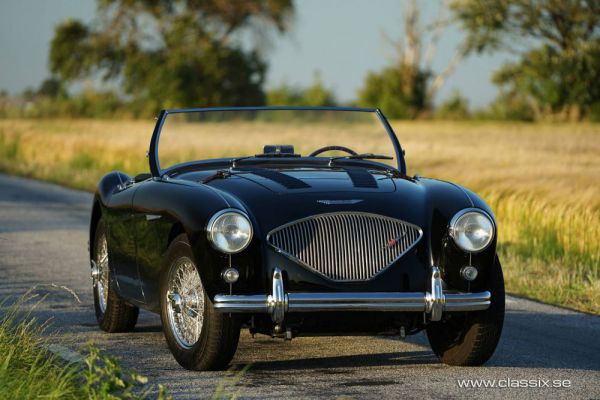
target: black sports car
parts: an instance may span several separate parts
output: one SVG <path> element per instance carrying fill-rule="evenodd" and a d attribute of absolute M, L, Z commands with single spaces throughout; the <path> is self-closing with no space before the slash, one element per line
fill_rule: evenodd
<path fill-rule="evenodd" d="M 131 178 L 122 172 L 111 172 L 101 179 L 95 194 L 90 228 L 90 252 L 96 314 L 99 326 L 107 332 L 130 331 L 135 327 L 140 307 L 161 314 L 165 337 L 176 360 L 187 369 L 206 370 L 227 367 L 236 350 L 241 329 L 289 340 L 300 335 L 410 335 L 425 329 L 434 353 L 445 363 L 455 365 L 479 365 L 491 358 L 500 337 L 504 314 L 504 285 L 501 267 L 496 254 L 496 223 L 490 208 L 474 193 L 453 183 L 407 175 L 404 152 L 388 121 L 378 109 L 286 107 L 167 110 L 159 114 L 148 152 L 150 172 Z"/>

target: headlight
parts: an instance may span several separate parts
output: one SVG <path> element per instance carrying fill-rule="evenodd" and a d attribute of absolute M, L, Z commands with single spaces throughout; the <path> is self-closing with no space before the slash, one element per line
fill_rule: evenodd
<path fill-rule="evenodd" d="M 223 210 L 215 214 L 210 220 L 207 227 L 208 235 L 209 239 L 216 248 L 221 251 L 230 254 L 239 252 L 246 248 L 252 239 L 253 232 L 252 225 L 247 217 L 237 210 Z"/>
<path fill-rule="evenodd" d="M 489 216 L 482 211 L 471 209 L 467 209 L 459 212 L 452 218 L 450 225 L 450 235 L 454 240 L 458 247 L 467 252 L 478 252 L 484 250 L 491 242 L 494 236 L 494 224 Z"/>

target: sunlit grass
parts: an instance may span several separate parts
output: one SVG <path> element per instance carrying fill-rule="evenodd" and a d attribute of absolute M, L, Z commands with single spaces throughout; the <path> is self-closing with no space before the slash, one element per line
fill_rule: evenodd
<path fill-rule="evenodd" d="M 32 312 L 40 301 L 29 292 L 7 307 L 5 298 L 0 305 L 0 399 L 86 399 L 90 400 L 119 399 L 140 400 L 150 398 L 165 400 L 170 399 L 162 386 L 154 387 L 148 384 L 148 379 L 134 372 L 123 369 L 115 358 L 101 353 L 97 347 L 91 344 L 84 349 L 81 362 L 67 362 L 48 350 L 51 342 L 55 342 L 56 338 L 47 332 L 48 326 L 37 321 Z"/>
<path fill-rule="evenodd" d="M 551 204 L 544 200 L 520 195 L 502 196 L 491 194 L 486 198 L 499 218 L 499 252 L 504 268 L 508 290 L 552 303 L 570 306 L 582 310 L 594 313 L 600 313 L 600 212 L 579 204 L 569 205 Z"/>
<path fill-rule="evenodd" d="M 505 271 L 508 291 L 594 313 L 600 313 L 600 184 L 600 124 L 532 124 L 476 122 L 397 122 L 392 124 L 406 151 L 409 173 L 453 181 L 476 191 L 491 205 L 499 222 L 499 250 Z M 7 172 L 43 179 L 91 191 L 102 175 L 111 170 L 122 170 L 132 175 L 149 170 L 145 155 L 155 121 L 43 120 L 0 120 L 0 169 Z M 291 124 L 263 124 L 258 135 L 250 135 L 257 126 L 240 122 L 224 127 L 217 124 L 206 124 L 202 133 L 195 127 L 184 125 L 177 128 L 178 139 L 166 155 L 172 163 L 191 157 L 199 148 L 207 158 L 234 154 L 245 155 L 260 152 L 264 144 L 295 143 L 297 152 L 304 154 L 324 145 L 349 144 L 358 151 L 390 153 L 386 140 L 365 126 L 344 124 L 324 127 L 321 135 L 317 135 L 315 125 Z"/>

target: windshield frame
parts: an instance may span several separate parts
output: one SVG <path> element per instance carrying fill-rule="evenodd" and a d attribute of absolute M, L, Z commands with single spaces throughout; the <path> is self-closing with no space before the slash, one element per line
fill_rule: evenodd
<path fill-rule="evenodd" d="M 394 148 L 397 162 L 397 168 L 402 174 L 406 174 L 406 165 L 404 157 L 404 152 L 396 135 L 388 121 L 381 111 L 377 108 L 330 107 L 285 106 L 262 106 L 258 107 L 224 107 L 202 108 L 175 109 L 161 110 L 156 120 L 157 120 L 152 136 L 148 154 L 150 171 L 153 177 L 161 177 L 170 171 L 171 167 L 161 171 L 158 153 L 158 149 L 161 131 L 165 121 L 169 114 L 215 112 L 240 111 L 273 111 L 282 110 L 335 111 L 346 111 L 355 112 L 374 113 L 378 118 L 386 130 Z M 191 163 L 200 160 L 190 160 Z"/>

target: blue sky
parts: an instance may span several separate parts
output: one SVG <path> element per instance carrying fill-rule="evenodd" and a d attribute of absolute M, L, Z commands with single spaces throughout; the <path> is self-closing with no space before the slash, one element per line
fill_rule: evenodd
<path fill-rule="evenodd" d="M 268 49 L 269 69 L 267 80 L 267 87 L 281 84 L 306 85 L 313 81 L 315 71 L 319 71 L 322 81 L 333 90 L 341 100 L 352 100 L 369 70 L 378 70 L 394 61 L 394 50 L 391 44 L 384 39 L 384 33 L 395 40 L 402 36 L 402 0 L 296 0 L 296 14 L 291 31 L 283 36 L 274 36 Z M 95 4 L 94 0 L 21 0 L 1 2 L 0 11 L 0 89 L 6 89 L 13 94 L 27 87 L 36 87 L 47 75 L 47 59 L 48 47 L 56 24 L 70 16 L 89 22 L 94 16 Z M 492 72 L 509 59 L 508 55 L 500 53 L 494 55 L 472 56 L 465 60 L 448 80 L 438 95 L 437 101 L 443 100 L 457 88 L 468 97 L 473 107 L 483 106 L 493 99 L 497 89 L 489 82 Z M 456 27 L 446 30 L 439 44 L 433 64 L 434 70 L 441 71 L 452 56 L 463 35 Z M 439 13 L 440 0 L 420 0 L 419 4 L 424 24 L 433 21 Z"/>

